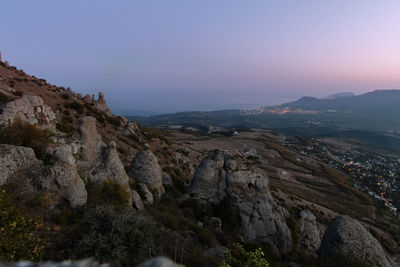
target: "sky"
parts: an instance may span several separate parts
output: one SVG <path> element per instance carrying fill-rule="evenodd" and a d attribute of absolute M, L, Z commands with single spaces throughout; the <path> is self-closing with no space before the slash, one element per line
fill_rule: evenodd
<path fill-rule="evenodd" d="M 194 110 L 211 110 L 233 108 L 251 108 L 288 102 L 304 95 L 322 97 L 335 93 L 351 91 L 357 94 L 377 89 L 400 89 L 400 0 L 350 0 L 346 1 L 294 0 L 197 0 L 117 0 L 73 0 L 65 1 L 43 0 L 5 0 L 1 2 L 0 31 L 0 48 L 3 58 L 24 71 L 60 86 L 69 87 L 81 94 L 103 92 L 111 109 L 118 114 L 147 114 Z"/>

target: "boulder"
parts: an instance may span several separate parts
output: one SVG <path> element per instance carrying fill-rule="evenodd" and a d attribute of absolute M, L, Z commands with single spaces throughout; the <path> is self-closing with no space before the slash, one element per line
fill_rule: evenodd
<path fill-rule="evenodd" d="M 96 124 L 96 118 L 89 116 L 88 116 L 81 118 L 79 129 L 81 144 L 82 142 L 81 148 L 81 152 L 84 160 L 90 164 L 99 157 L 102 150 L 105 146 L 101 139 L 101 136 L 98 134 Z"/>
<path fill-rule="evenodd" d="M 165 191 L 165 190 L 162 184 L 162 171 L 157 158 L 149 149 L 145 151 L 141 151 L 137 153 L 128 170 L 128 174 L 135 180 L 140 183 L 145 184 L 149 190 L 156 192 L 159 198 Z"/>
<path fill-rule="evenodd" d="M 290 252 L 292 243 L 290 231 L 286 224 L 286 217 L 288 213 L 285 209 L 279 206 L 272 197 L 269 190 L 267 176 L 258 169 L 250 169 L 240 164 L 236 160 L 220 151 L 216 150 L 209 153 L 208 157 L 203 160 L 197 169 L 188 191 L 191 196 L 204 203 L 213 204 L 217 204 L 227 198 L 231 201 L 233 210 L 237 213 L 238 220 L 241 231 L 248 239 L 256 241 L 269 243 L 277 254 Z"/>
<path fill-rule="evenodd" d="M 140 195 L 145 205 L 146 204 L 153 204 L 154 200 L 153 195 L 149 190 L 145 184 L 141 183 L 139 183 L 138 186 L 139 195 Z"/>
<path fill-rule="evenodd" d="M 36 125 L 50 126 L 50 128 L 54 128 L 55 126 L 56 115 L 49 106 L 45 105 L 43 100 L 40 96 L 32 95 L 25 95 L 18 99 L 7 103 L 2 107 L 2 112 L 0 115 L 0 126 L 9 126 L 17 119 L 21 120 L 21 121 Z"/>
<path fill-rule="evenodd" d="M 137 191 L 133 190 L 131 190 L 132 204 L 133 209 L 136 210 L 142 210 L 144 209 L 144 205 L 142 200 Z"/>
<path fill-rule="evenodd" d="M 324 234 L 320 248 L 320 253 L 323 258 L 334 262 L 338 261 L 344 264 L 362 264 L 366 266 L 375 266 L 390 267 L 392 265 L 381 245 L 364 227 L 361 223 L 345 215 L 339 215 L 333 220 Z"/>
<path fill-rule="evenodd" d="M 320 246 L 321 242 L 320 233 L 316 217 L 312 212 L 307 210 L 302 210 L 298 215 L 296 219 L 297 223 L 298 239 L 298 244 L 302 247 L 313 252 L 317 252 Z"/>
<path fill-rule="evenodd" d="M 26 170 L 30 170 L 40 165 L 41 163 L 35 156 L 34 151 L 30 148 L 25 147 L 8 145 L 4 144 L 0 144 L 0 186 L 4 185 L 11 176 L 15 173 L 19 171 Z"/>
<path fill-rule="evenodd" d="M 97 163 L 90 176 L 91 180 L 97 182 L 104 182 L 108 179 L 112 180 L 117 184 L 124 186 L 128 188 L 129 186 L 129 178 L 121 161 L 118 154 L 116 147 L 116 143 L 112 141 L 108 146 L 103 148 L 101 156 L 97 159 Z"/>
<path fill-rule="evenodd" d="M 172 180 L 169 174 L 165 172 L 162 172 L 162 182 L 163 186 L 168 186 L 172 185 Z"/>
<path fill-rule="evenodd" d="M 63 145 L 54 148 L 52 153 L 54 161 L 55 161 L 53 165 L 44 167 L 43 171 L 43 175 L 39 177 L 40 186 L 42 187 L 52 200 L 52 205 L 55 205 L 59 203 L 64 199 L 68 201 L 72 207 L 77 207 L 86 204 L 87 200 L 87 192 L 83 181 L 77 172 L 76 167 L 75 159 L 72 154 L 72 147 L 69 145 Z"/>
<path fill-rule="evenodd" d="M 101 91 L 98 95 L 98 100 L 94 101 L 95 107 L 99 110 L 103 112 L 108 116 L 112 116 L 112 114 L 107 105 L 105 100 L 104 95 Z"/>
<path fill-rule="evenodd" d="M 139 129 L 138 130 L 138 125 L 135 123 L 131 121 L 129 121 L 125 123 L 125 126 L 123 131 L 124 135 L 128 136 L 131 135 L 135 135 L 136 133 Z"/>
<path fill-rule="evenodd" d="M 222 230 L 222 222 L 220 218 L 212 217 L 211 217 L 209 221 L 209 224 L 211 228 L 217 232 L 221 232 Z"/>

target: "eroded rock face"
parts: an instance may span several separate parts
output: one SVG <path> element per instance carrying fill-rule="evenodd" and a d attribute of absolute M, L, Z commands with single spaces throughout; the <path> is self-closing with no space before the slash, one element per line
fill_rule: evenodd
<path fill-rule="evenodd" d="M 70 203 L 72 207 L 76 207 L 84 205 L 87 201 L 87 193 L 85 188 L 85 184 L 77 172 L 75 159 L 72 154 L 72 149 L 70 145 L 64 145 L 53 148 L 53 158 L 55 161 L 53 165 L 45 167 L 43 173 L 39 180 L 41 186 L 51 198 L 53 204 L 59 203 L 64 199 Z"/>
<path fill-rule="evenodd" d="M 11 176 L 15 173 L 22 170 L 31 170 L 32 168 L 36 168 L 41 164 L 39 160 L 35 157 L 34 151 L 30 148 L 25 147 L 8 145 L 4 144 L 0 144 L 0 186 L 4 185 Z"/>
<path fill-rule="evenodd" d="M 97 131 L 96 122 L 96 118 L 89 116 L 81 118 L 80 122 L 79 131 L 81 139 L 82 144 L 81 148 L 83 148 L 81 152 L 84 160 L 90 163 L 98 158 L 101 153 L 102 149 L 106 145 L 102 141 L 100 136 Z"/>
<path fill-rule="evenodd" d="M 112 180 L 116 183 L 125 186 L 127 189 L 129 186 L 129 178 L 120 159 L 117 151 L 115 142 L 110 142 L 110 144 L 102 149 L 103 151 L 101 156 L 99 157 L 97 167 L 92 171 L 91 175 L 91 179 L 96 182 L 104 182 L 108 179 Z"/>
<path fill-rule="evenodd" d="M 323 257 L 335 261 L 339 260 L 343 262 L 347 261 L 352 262 L 357 262 L 362 264 L 366 264 L 366 266 L 381 266 L 386 267 L 393 266 L 388 258 L 379 242 L 367 231 L 361 223 L 345 215 L 339 215 L 332 221 L 324 235 L 322 241 L 320 248 L 320 252 Z"/>
<path fill-rule="evenodd" d="M 131 192 L 132 200 L 132 206 L 134 210 L 142 210 L 144 209 L 144 205 L 142 200 L 140 196 L 137 192 L 137 191 L 132 190 Z"/>
<path fill-rule="evenodd" d="M 0 114 L 0 126 L 9 126 L 17 119 L 21 120 L 21 121 L 36 125 L 46 125 L 51 127 L 55 126 L 56 115 L 55 114 L 50 107 L 45 104 L 43 100 L 40 96 L 30 95 L 25 95 L 19 99 L 6 103 L 2 108 L 3 112 Z"/>
<path fill-rule="evenodd" d="M 274 248 L 276 253 L 286 253 L 290 251 L 292 242 L 290 231 L 287 226 L 285 219 L 287 212 L 284 208 L 278 206 L 272 197 L 269 190 L 267 176 L 259 170 L 252 170 L 240 165 L 237 161 L 217 150 L 209 153 L 209 156 L 204 159 L 196 171 L 187 193 L 203 202 L 214 204 L 219 203 L 227 197 L 232 201 L 233 207 L 237 212 L 242 233 L 249 239 L 269 243 Z"/>
<path fill-rule="evenodd" d="M 104 112 L 109 116 L 113 115 L 112 114 L 107 105 L 104 96 L 104 94 L 100 92 L 98 96 L 98 100 L 96 101 L 94 101 L 95 107 L 99 110 Z"/>
<path fill-rule="evenodd" d="M 299 214 L 296 219 L 297 219 L 298 241 L 299 245 L 304 248 L 313 252 L 318 252 L 321 242 L 320 233 L 316 217 L 312 212 L 307 210 L 302 210 Z"/>
<path fill-rule="evenodd" d="M 148 189 L 156 192 L 159 197 L 165 192 L 165 190 L 162 184 L 162 171 L 157 158 L 149 149 L 145 151 L 141 151 L 137 153 L 135 158 L 132 162 L 128 170 L 129 175 L 131 175 L 133 179 L 137 181 L 146 185 Z"/>
<path fill-rule="evenodd" d="M 138 186 L 138 190 L 139 194 L 141 197 L 145 205 L 146 204 L 153 204 L 154 200 L 153 194 L 151 193 L 145 184 L 141 183 L 139 183 Z"/>

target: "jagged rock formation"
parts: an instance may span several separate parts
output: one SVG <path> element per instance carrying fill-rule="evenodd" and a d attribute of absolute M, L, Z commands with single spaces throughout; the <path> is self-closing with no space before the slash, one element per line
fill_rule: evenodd
<path fill-rule="evenodd" d="M 138 190 L 139 194 L 141 197 L 145 205 L 146 204 L 153 204 L 154 200 L 153 194 L 150 191 L 145 184 L 141 183 L 139 183 L 138 186 Z"/>
<path fill-rule="evenodd" d="M 35 157 L 34 151 L 30 148 L 0 144 L 0 186 L 4 185 L 8 180 L 11 177 L 17 172 L 20 172 L 26 170 L 31 170 L 37 168 L 41 164 L 39 160 Z"/>
<path fill-rule="evenodd" d="M 81 145 L 81 153 L 83 157 L 84 161 L 89 162 L 87 163 L 92 164 L 98 158 L 101 153 L 102 148 L 106 146 L 102 141 L 100 136 L 97 131 L 96 123 L 96 119 L 93 117 L 87 116 L 82 118 L 81 117 L 79 129 Z"/>
<path fill-rule="evenodd" d="M 25 95 L 18 99 L 7 103 L 1 107 L 2 111 L 0 115 L 0 126 L 8 126 L 12 124 L 16 119 L 32 124 L 42 126 L 49 126 L 53 128 L 55 125 L 56 115 L 49 106 L 45 105 L 43 100 L 40 96 L 32 95 Z"/>
<path fill-rule="evenodd" d="M 141 151 L 137 153 L 135 158 L 132 162 L 128 170 L 128 174 L 134 178 L 137 181 L 146 185 L 149 190 L 152 190 L 157 193 L 159 198 L 165 191 L 165 190 L 162 184 L 162 171 L 157 158 L 150 150 L 146 151 Z"/>
<path fill-rule="evenodd" d="M 313 252 L 317 252 L 319 249 L 321 243 L 320 232 L 316 217 L 312 212 L 307 210 L 302 210 L 299 214 L 297 218 L 298 244 L 302 247 Z"/>
<path fill-rule="evenodd" d="M 169 174 L 165 172 L 162 172 L 162 182 L 163 186 L 168 186 L 172 185 L 172 180 Z"/>
<path fill-rule="evenodd" d="M 392 266 L 381 245 L 364 227 L 361 223 L 345 215 L 338 215 L 332 222 L 324 234 L 320 248 L 320 252 L 322 256 L 333 261 L 339 261 L 343 262 L 348 261 L 349 263 L 353 262 L 366 264 L 366 266 L 377 266 L 388 267 Z"/>
<path fill-rule="evenodd" d="M 85 184 L 77 172 L 75 159 L 72 153 L 72 149 L 70 145 L 62 145 L 54 148 L 53 157 L 55 163 L 50 166 L 44 166 L 43 175 L 39 179 L 40 185 L 52 199 L 52 203 L 60 203 L 64 198 L 70 203 L 72 207 L 76 207 L 84 205 L 87 201 L 87 193 L 85 188 Z"/>
<path fill-rule="evenodd" d="M 83 117 L 79 128 L 81 145 L 81 153 L 84 160 L 80 163 L 80 167 L 83 173 L 86 173 L 87 177 L 95 182 L 103 182 L 109 179 L 113 180 L 116 183 L 128 187 L 129 185 L 129 178 L 118 155 L 115 142 L 110 142 L 108 146 L 105 145 L 97 131 L 96 120 L 94 117 Z"/>
<path fill-rule="evenodd" d="M 131 199 L 133 209 L 136 210 L 142 210 L 144 209 L 144 205 L 142 200 L 139 194 L 135 190 L 131 190 L 131 194 L 132 200 Z"/>
<path fill-rule="evenodd" d="M 209 153 L 209 156 L 204 159 L 196 171 L 188 192 L 191 196 L 196 198 L 203 202 L 214 204 L 218 203 L 227 198 L 231 200 L 232 204 L 238 215 L 241 232 L 249 239 L 269 243 L 274 249 L 276 253 L 286 253 L 290 251 L 292 243 L 290 232 L 286 224 L 285 219 L 287 212 L 284 208 L 280 207 L 271 196 L 268 185 L 268 178 L 259 169 L 252 170 L 240 165 L 237 161 L 229 156 L 223 154 L 221 151 L 216 150 Z"/>

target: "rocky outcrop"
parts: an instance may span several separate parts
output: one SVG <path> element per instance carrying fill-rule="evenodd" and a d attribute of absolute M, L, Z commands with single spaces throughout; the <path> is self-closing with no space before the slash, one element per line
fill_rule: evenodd
<path fill-rule="evenodd" d="M 150 191 L 145 184 L 141 183 L 139 183 L 138 186 L 138 190 L 139 194 L 141 197 L 145 205 L 146 204 L 153 204 L 154 200 L 153 194 Z"/>
<path fill-rule="evenodd" d="M 106 115 L 111 116 L 112 116 L 112 114 L 107 105 L 104 96 L 104 94 L 100 92 L 98 96 L 98 100 L 96 101 L 94 101 L 95 106 L 97 109 L 106 113 Z"/>
<path fill-rule="evenodd" d="M 140 196 L 137 192 L 137 191 L 132 190 L 131 193 L 132 201 L 131 199 L 133 209 L 136 210 L 142 210 L 144 209 L 144 205 L 142 200 Z"/>
<path fill-rule="evenodd" d="M 124 130 L 123 131 L 124 135 L 128 136 L 133 135 L 135 135 L 139 129 L 137 124 L 131 121 L 129 121 L 123 124 L 126 126 L 124 126 Z M 123 116 L 122 118 L 124 118 Z"/>
<path fill-rule="evenodd" d="M 100 156 L 102 150 L 105 146 L 101 139 L 101 136 L 97 133 L 96 120 L 94 117 L 87 116 L 82 118 L 81 117 L 79 129 L 80 139 L 82 144 L 81 149 L 81 153 L 83 157 L 84 161 L 85 161 L 91 164 Z"/>
<path fill-rule="evenodd" d="M 85 184 L 77 172 L 75 159 L 72 153 L 72 149 L 70 145 L 63 145 L 54 148 L 53 153 L 54 165 L 44 167 L 43 175 L 39 179 L 39 181 L 41 186 L 52 200 L 53 204 L 59 203 L 64 199 L 68 201 L 72 207 L 76 207 L 84 205 L 87 201 L 87 193 L 85 188 Z"/>
<path fill-rule="evenodd" d="M 159 198 L 165 191 L 165 190 L 162 184 L 162 171 L 157 158 L 150 150 L 145 151 L 141 151 L 137 153 L 128 170 L 128 174 L 135 180 L 140 183 L 145 184 L 149 190 L 156 192 Z"/>
<path fill-rule="evenodd" d="M 18 99 L 7 103 L 1 107 L 2 111 L 0 115 L 0 126 L 8 126 L 12 124 L 16 119 L 32 124 L 42 126 L 48 126 L 52 129 L 55 125 L 56 115 L 49 106 L 45 105 L 43 100 L 40 96 L 32 95 L 25 95 Z"/>
<path fill-rule="evenodd" d="M 117 151 L 115 142 L 110 142 L 110 144 L 102 149 L 102 153 L 98 159 L 97 165 L 91 173 L 90 179 L 96 182 L 104 182 L 109 178 L 117 184 L 122 185 L 128 188 L 129 186 L 129 178 L 120 159 Z"/>
<path fill-rule="evenodd" d="M 163 186 L 168 186 L 172 185 L 172 180 L 169 174 L 165 172 L 162 172 L 162 182 Z"/>
<path fill-rule="evenodd" d="M 129 189 L 129 178 L 121 161 L 117 152 L 116 143 L 112 141 L 107 145 L 105 145 L 97 131 L 96 120 L 94 117 L 83 117 L 79 128 L 82 160 L 78 163 L 81 174 L 82 173 L 92 181 L 98 183 L 102 183 L 108 180 L 111 180 L 127 189 Z"/>
<path fill-rule="evenodd" d="M 302 210 L 298 215 L 296 219 L 297 221 L 298 243 L 301 247 L 316 253 L 319 249 L 321 242 L 319 227 L 317 222 L 316 217 L 312 212 L 307 210 Z"/>
<path fill-rule="evenodd" d="M 381 245 L 364 227 L 361 223 L 345 215 L 338 215 L 329 226 L 323 237 L 320 249 L 321 256 L 332 261 L 339 261 L 343 263 L 350 264 L 354 263 L 363 264 L 366 266 L 378 266 L 387 267 L 392 266 Z"/>
<path fill-rule="evenodd" d="M 4 185 L 11 176 L 18 172 L 26 170 L 31 170 L 38 167 L 41 163 L 35 156 L 34 152 L 31 148 L 1 144 L 0 147 L 0 186 Z"/>
<path fill-rule="evenodd" d="M 233 208 L 237 213 L 241 232 L 249 239 L 268 243 L 274 248 L 276 253 L 288 253 L 291 249 L 291 235 L 285 221 L 287 215 L 287 211 L 276 203 L 272 197 L 269 190 L 267 176 L 259 170 L 255 169 L 253 170 L 241 165 L 234 159 L 217 150 L 209 153 L 209 156 L 204 159 L 196 171 L 188 192 L 192 196 L 203 202 L 211 204 L 219 203 L 226 198 L 231 200 Z"/>

